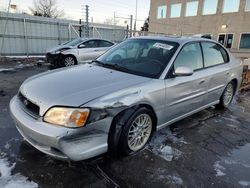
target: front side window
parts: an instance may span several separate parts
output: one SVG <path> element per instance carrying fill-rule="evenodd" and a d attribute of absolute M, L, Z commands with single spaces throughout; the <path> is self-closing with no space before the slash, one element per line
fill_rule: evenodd
<path fill-rule="evenodd" d="M 148 39 L 129 39 L 119 44 L 98 58 L 97 60 L 100 65 L 108 68 L 115 69 L 129 73 L 143 76 L 152 78 L 156 78 L 160 76 L 163 71 L 168 64 L 179 45 L 178 43 L 167 41 Z"/>
<path fill-rule="evenodd" d="M 171 6 L 170 17 L 172 18 L 176 18 L 181 16 L 181 10 L 182 4 L 180 3 L 176 4 L 172 4 Z"/>
<path fill-rule="evenodd" d="M 92 40 L 88 41 L 84 43 L 82 44 L 84 44 L 84 48 L 97 48 L 98 46 L 98 42 L 95 40 Z"/>
<path fill-rule="evenodd" d="M 239 10 L 240 0 L 224 0 L 223 3 L 223 7 L 222 12 L 225 13 L 229 13 L 238 12 Z"/>
<path fill-rule="evenodd" d="M 226 62 L 228 62 L 228 55 L 226 51 L 220 46 L 217 44 L 210 42 L 204 42 L 203 41 L 202 46 L 204 57 L 204 61 L 205 67 L 209 67 L 222 64 Z"/>
<path fill-rule="evenodd" d="M 249 49 L 250 49 L 250 33 L 248 34 L 242 34 L 241 36 L 240 47 L 238 48 Z"/>
<path fill-rule="evenodd" d="M 245 11 L 250 11 L 250 0 L 246 0 Z"/>
<path fill-rule="evenodd" d="M 203 68 L 203 63 L 202 54 L 201 50 L 200 45 L 199 43 L 191 43 L 193 44 L 188 44 L 184 46 L 179 54 L 176 59 L 174 63 L 174 65 L 175 71 L 177 67 L 188 67 L 194 70 L 194 71 L 199 69 Z"/>
<path fill-rule="evenodd" d="M 157 19 L 162 19 L 166 18 L 167 12 L 167 6 L 158 6 L 157 11 Z"/>
<path fill-rule="evenodd" d="M 187 2 L 186 5 L 186 10 L 185 15 L 186 17 L 191 16 L 196 16 L 198 11 L 198 6 L 199 2 L 197 1 L 193 1 L 191 2 Z"/>
<path fill-rule="evenodd" d="M 209 15 L 216 14 L 217 10 L 218 0 L 205 0 L 204 2 L 203 9 L 203 13 L 201 14 L 205 15 Z"/>
<path fill-rule="evenodd" d="M 78 38 L 70 41 L 65 42 L 63 45 L 71 46 L 75 46 L 83 42 L 83 39 L 82 38 Z"/>

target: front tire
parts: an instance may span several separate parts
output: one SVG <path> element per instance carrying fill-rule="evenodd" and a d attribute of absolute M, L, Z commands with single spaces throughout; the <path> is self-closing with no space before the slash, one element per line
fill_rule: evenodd
<path fill-rule="evenodd" d="M 64 64 L 65 67 L 76 65 L 77 63 L 76 58 L 72 56 L 65 56 L 64 61 L 63 60 Z"/>
<path fill-rule="evenodd" d="M 140 108 L 131 116 L 123 128 L 120 140 L 119 148 L 123 154 L 128 155 L 132 153 L 134 153 L 144 148 L 147 143 L 150 139 L 152 135 L 153 129 L 153 125 L 154 121 L 152 112 L 149 109 L 145 108 Z"/>
<path fill-rule="evenodd" d="M 228 108 L 233 99 L 235 92 L 235 84 L 232 82 L 230 82 L 226 87 L 222 94 L 222 96 L 220 98 L 220 102 L 216 107 L 220 109 L 223 109 Z"/>

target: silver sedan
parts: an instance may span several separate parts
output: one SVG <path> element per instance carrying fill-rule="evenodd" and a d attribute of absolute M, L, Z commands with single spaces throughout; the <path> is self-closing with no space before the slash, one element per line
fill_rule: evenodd
<path fill-rule="evenodd" d="M 107 40 L 92 38 L 78 38 L 67 42 L 62 45 L 56 47 L 49 50 L 46 55 L 46 60 L 51 64 L 52 68 L 56 68 L 69 66 L 76 65 L 82 63 L 90 62 L 98 57 L 115 45 L 116 44 L 112 42 Z"/>
<path fill-rule="evenodd" d="M 119 153 L 126 155 L 141 150 L 147 143 L 154 132 L 199 111 L 214 105 L 219 108 L 228 108 L 241 82 L 242 70 L 242 63 L 237 60 L 221 45 L 211 40 L 199 38 L 165 37 L 140 37 L 126 40 L 104 54 L 90 64 L 81 65 L 47 72 L 29 78 L 21 86 L 19 92 L 10 102 L 10 110 L 20 133 L 32 146 L 45 153 L 60 159 L 67 159 L 77 161 L 97 156 L 106 152 Z M 61 80 L 64 80 L 63 86 Z"/>

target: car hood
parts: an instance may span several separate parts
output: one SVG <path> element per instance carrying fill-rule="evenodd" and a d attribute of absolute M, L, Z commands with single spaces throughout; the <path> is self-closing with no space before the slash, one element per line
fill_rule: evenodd
<path fill-rule="evenodd" d="M 72 68 L 65 68 L 46 72 L 32 77 L 26 80 L 22 85 L 19 91 L 32 102 L 36 104 L 40 107 L 40 115 L 43 115 L 50 107 L 55 106 L 68 106 L 77 107 L 82 105 L 90 101 L 114 92 L 140 84 L 148 81 L 152 79 L 109 69 L 95 65 L 86 64 L 84 65 L 75 66 Z"/>
<path fill-rule="evenodd" d="M 61 45 L 57 46 L 47 51 L 49 52 L 46 53 L 53 53 L 57 51 L 65 48 L 71 49 L 74 47 L 70 46 L 64 45 Z"/>

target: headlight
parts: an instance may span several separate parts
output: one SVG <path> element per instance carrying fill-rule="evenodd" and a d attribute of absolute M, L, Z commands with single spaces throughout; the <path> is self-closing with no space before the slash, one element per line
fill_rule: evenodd
<path fill-rule="evenodd" d="M 61 49 L 56 51 L 55 50 L 55 54 L 59 54 L 64 51 L 69 49 Z"/>
<path fill-rule="evenodd" d="M 90 112 L 89 109 L 85 108 L 75 108 L 57 107 L 53 107 L 46 113 L 44 117 L 44 121 L 53 124 L 68 127 L 72 128 L 83 127 L 86 123 Z"/>

